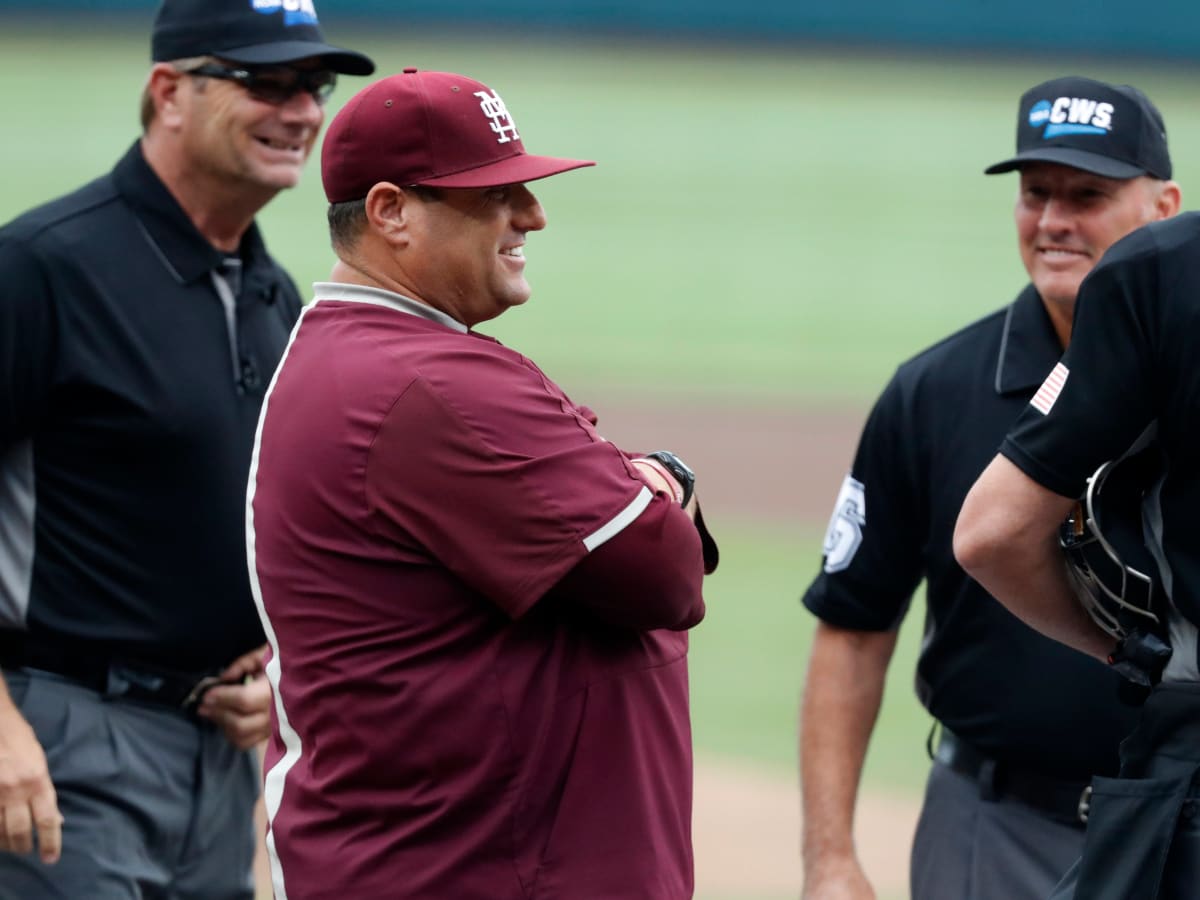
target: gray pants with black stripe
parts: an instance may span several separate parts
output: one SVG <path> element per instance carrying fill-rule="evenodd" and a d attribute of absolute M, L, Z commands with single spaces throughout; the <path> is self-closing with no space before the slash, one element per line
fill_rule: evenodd
<path fill-rule="evenodd" d="M 977 782 L 935 761 L 928 779 L 924 804 L 914 840 L 911 863 L 911 888 L 913 900 L 1047 900 L 1057 882 L 1080 855 L 1085 830 L 1050 819 L 1047 815 L 1013 798 L 984 799 Z"/>
<path fill-rule="evenodd" d="M 0 854 L 0 900 L 253 900 L 254 810 L 259 780 L 256 755 L 235 749 L 217 729 L 173 709 L 104 696 L 56 675 L 32 671 L 4 672 L 9 690 L 44 748 L 64 821 L 62 858 L 55 865 L 43 865 L 35 855 Z"/>

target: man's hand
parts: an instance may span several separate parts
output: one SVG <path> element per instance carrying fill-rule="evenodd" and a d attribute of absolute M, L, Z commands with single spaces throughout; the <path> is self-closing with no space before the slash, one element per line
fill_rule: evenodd
<path fill-rule="evenodd" d="M 876 900 L 876 894 L 856 858 L 851 857 L 835 861 L 825 861 L 806 877 L 801 900 Z"/>
<path fill-rule="evenodd" d="M 61 855 L 63 818 L 58 809 L 56 793 L 49 776 L 45 754 L 32 729 L 8 698 L 6 692 L 0 691 L 0 781 L 0 850 L 24 854 L 33 850 L 35 834 L 41 860 L 47 864 L 57 862 Z"/>
<path fill-rule="evenodd" d="M 875 895 L 855 854 L 853 834 L 854 813 L 864 758 L 880 707 L 887 672 L 899 631 L 874 632 L 845 629 L 820 621 L 814 636 L 801 707 L 800 748 L 802 800 L 802 850 L 805 879 L 804 900 L 874 900 Z"/>
<path fill-rule="evenodd" d="M 267 649 L 265 645 L 238 658 L 220 674 L 221 683 L 206 691 L 196 711 L 197 716 L 211 720 L 220 727 L 230 742 L 240 749 L 249 749 L 266 740 L 270 733 L 270 715 L 271 693 L 269 683 L 264 676 L 264 658 Z"/>
<path fill-rule="evenodd" d="M 654 459 L 639 457 L 630 460 L 634 467 L 653 491 L 663 493 L 672 498 L 676 504 L 680 503 L 683 493 L 683 488 L 661 463 Z M 697 494 L 694 492 L 687 505 L 682 508 L 694 521 L 698 505 Z"/>

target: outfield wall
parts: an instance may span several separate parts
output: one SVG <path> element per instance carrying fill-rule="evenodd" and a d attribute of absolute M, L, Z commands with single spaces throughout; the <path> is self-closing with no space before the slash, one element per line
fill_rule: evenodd
<path fill-rule="evenodd" d="M 936 46 L 997 51 L 1131 56 L 1158 59 L 1200 61 L 1200 4 L 1193 0 L 1161 0 L 1142 8 L 1123 0 L 897 0 L 761 0 L 753 4 L 724 0 L 455 0 L 319 0 L 318 5 L 325 19 L 369 17 L 375 22 L 514 27 L 590 33 L 600 31 L 668 36 L 725 37 L 924 47 Z M 11 12 L 42 15 L 81 10 L 99 14 L 123 14 L 154 9 L 157 0 L 0 0 L 0 15 Z"/>

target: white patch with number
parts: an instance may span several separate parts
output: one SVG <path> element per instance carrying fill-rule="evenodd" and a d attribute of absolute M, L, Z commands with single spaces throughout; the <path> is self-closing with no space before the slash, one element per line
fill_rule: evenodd
<path fill-rule="evenodd" d="M 824 541 L 823 550 L 825 557 L 824 571 L 831 574 L 842 571 L 848 567 L 862 542 L 862 530 L 866 523 L 864 485 L 848 474 L 841 487 Z"/>

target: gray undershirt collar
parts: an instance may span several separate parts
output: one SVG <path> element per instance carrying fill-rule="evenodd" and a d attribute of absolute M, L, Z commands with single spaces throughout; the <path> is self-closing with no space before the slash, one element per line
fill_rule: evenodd
<path fill-rule="evenodd" d="M 400 294 L 388 290 L 366 286 L 332 282 L 316 282 L 313 286 L 315 301 L 349 301 L 389 307 L 408 314 L 415 315 L 464 333 L 470 331 L 465 325 L 442 312 L 430 306 Z"/>

